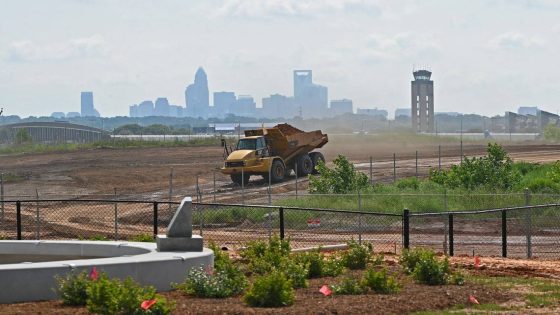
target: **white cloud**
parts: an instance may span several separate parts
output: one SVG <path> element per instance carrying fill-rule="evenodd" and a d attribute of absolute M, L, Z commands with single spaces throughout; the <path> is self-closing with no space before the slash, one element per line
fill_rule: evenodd
<path fill-rule="evenodd" d="M 544 41 L 538 37 L 530 36 L 517 32 L 507 32 L 497 36 L 490 40 L 489 44 L 491 48 L 498 49 L 515 49 L 526 48 L 539 47 L 544 45 Z"/>
<path fill-rule="evenodd" d="M 103 36 L 98 34 L 88 37 L 78 38 L 59 43 L 39 44 L 28 40 L 12 42 L 8 50 L 8 58 L 13 61 L 24 62 L 47 61 L 58 61 L 71 59 L 93 57 L 102 56 L 106 54 L 108 49 Z"/>
<path fill-rule="evenodd" d="M 409 57 L 413 56 L 423 58 L 433 58 L 439 54 L 440 49 L 437 41 L 433 38 L 421 35 L 410 33 L 399 33 L 392 36 L 380 35 L 378 34 L 370 35 L 366 41 L 366 47 L 363 53 L 364 58 L 371 61 L 392 60 L 396 60 L 405 57 Z"/>
<path fill-rule="evenodd" d="M 274 16 L 302 16 L 306 17 L 319 15 L 332 12 L 355 11 L 371 13 L 378 15 L 382 11 L 378 1 L 366 0 L 264 0 L 232 0 L 226 2 L 218 11 L 219 15 L 232 16 L 253 17 L 260 18 Z"/>

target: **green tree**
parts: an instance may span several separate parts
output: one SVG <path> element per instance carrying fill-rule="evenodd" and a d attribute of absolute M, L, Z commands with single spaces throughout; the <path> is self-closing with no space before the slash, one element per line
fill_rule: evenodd
<path fill-rule="evenodd" d="M 309 176 L 309 191 L 313 193 L 328 193 L 343 194 L 365 190 L 369 187 L 368 179 L 366 175 L 356 170 L 353 164 L 348 161 L 346 157 L 342 155 L 339 155 L 333 162 L 334 166 L 333 170 L 327 167 L 324 162 L 320 161 L 316 167 L 316 168 L 320 175 L 318 176 Z"/>
<path fill-rule="evenodd" d="M 23 144 L 30 143 L 32 142 L 32 138 L 26 129 L 19 129 L 16 134 L 15 137 L 14 142 L 17 144 Z"/>

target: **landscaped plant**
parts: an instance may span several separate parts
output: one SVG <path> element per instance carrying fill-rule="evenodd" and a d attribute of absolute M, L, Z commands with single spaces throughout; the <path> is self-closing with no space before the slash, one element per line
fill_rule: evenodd
<path fill-rule="evenodd" d="M 291 249 L 289 240 L 282 240 L 276 235 L 270 238 L 268 242 L 260 240 L 248 243 L 247 247 L 241 251 L 240 256 L 247 261 L 249 271 L 253 273 L 263 275 L 275 268 L 280 268 L 281 265 L 285 258 L 289 256 Z"/>
<path fill-rule="evenodd" d="M 333 293 L 343 295 L 357 295 L 365 293 L 367 288 L 362 285 L 358 279 L 349 273 L 345 275 L 339 283 L 330 286 L 333 292 Z"/>
<path fill-rule="evenodd" d="M 290 281 L 294 289 L 295 288 L 303 288 L 307 287 L 307 280 L 309 272 L 306 264 L 299 264 L 295 262 L 289 258 L 285 258 L 279 269 L 282 273 L 283 272 Z"/>
<path fill-rule="evenodd" d="M 362 285 L 369 288 L 373 291 L 377 293 L 386 294 L 395 293 L 400 290 L 400 286 L 396 278 L 387 274 L 386 268 L 379 270 L 374 269 L 376 268 L 371 268 L 366 270 L 363 276 L 362 281 Z"/>
<path fill-rule="evenodd" d="M 340 275 L 344 272 L 345 268 L 343 261 L 337 255 L 331 254 L 333 255 L 328 256 L 324 261 L 322 273 L 322 276 L 327 277 L 336 277 Z"/>
<path fill-rule="evenodd" d="M 419 249 L 405 250 L 401 256 L 400 261 L 401 264 L 407 273 L 411 274 L 416 281 L 423 284 L 434 285 L 447 284 L 451 278 L 452 274 L 447 257 L 440 261 L 433 250 L 418 248 Z"/>
<path fill-rule="evenodd" d="M 85 271 L 79 273 L 75 272 L 68 273 L 65 277 L 58 276 L 55 278 L 57 282 L 57 286 L 56 290 L 62 301 L 63 305 L 81 306 L 86 305 L 87 297 L 87 291 L 86 293 L 87 286 L 90 281 L 90 279 L 87 272 Z"/>
<path fill-rule="evenodd" d="M 320 176 L 309 176 L 309 192 L 316 193 L 326 194 L 331 193 L 338 194 L 342 194 L 367 190 L 370 186 L 368 178 L 366 175 L 356 170 L 353 164 L 348 161 L 346 157 L 342 155 L 338 155 L 337 159 L 333 159 L 334 169 L 327 168 L 323 161 L 320 160 L 316 168 Z"/>
<path fill-rule="evenodd" d="M 132 242 L 155 242 L 154 236 L 151 234 L 141 234 L 133 236 L 129 240 Z"/>
<path fill-rule="evenodd" d="M 281 271 L 274 271 L 267 275 L 257 277 L 252 285 L 245 295 L 244 300 L 248 305 L 258 307 L 278 307 L 292 305 L 294 301 L 295 295 L 291 282 Z"/>
<path fill-rule="evenodd" d="M 365 269 L 367 265 L 367 263 L 371 261 L 371 256 L 373 249 L 370 243 L 365 244 L 361 244 L 351 239 L 348 243 L 348 248 L 342 255 L 342 259 L 344 266 L 352 270 Z"/>
<path fill-rule="evenodd" d="M 318 278 L 328 276 L 335 277 L 341 274 L 344 270 L 344 265 L 341 259 L 336 255 L 332 254 L 327 257 L 322 253 L 318 250 L 310 251 L 311 252 L 298 253 L 293 256 L 294 261 L 298 264 L 303 266 L 307 266 L 308 272 L 308 278 Z"/>

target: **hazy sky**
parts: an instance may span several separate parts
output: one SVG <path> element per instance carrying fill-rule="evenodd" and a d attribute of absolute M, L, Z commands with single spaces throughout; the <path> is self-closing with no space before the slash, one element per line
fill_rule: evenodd
<path fill-rule="evenodd" d="M 262 98 L 274 93 L 293 95 L 292 69 L 313 69 L 315 82 L 329 87 L 329 99 L 351 98 L 355 107 L 388 109 L 391 116 L 396 107 L 410 107 L 410 85 L 412 67 L 427 65 L 433 72 L 436 111 L 454 111 L 495 115 L 522 105 L 535 106 L 556 113 L 560 108 L 560 1 L 546 0 L 431 1 L 289 0 L 233 0 L 229 1 L 159 0 L 0 0 L 0 107 L 4 107 L 6 115 L 49 115 L 54 111 L 79 111 L 80 91 L 93 90 L 96 108 L 105 116 L 128 115 L 128 106 L 144 100 L 167 96 L 171 103 L 184 106 L 184 89 L 193 80 L 196 69 L 201 65 L 207 71 L 210 91 L 233 91 L 254 96 L 260 106 Z"/>

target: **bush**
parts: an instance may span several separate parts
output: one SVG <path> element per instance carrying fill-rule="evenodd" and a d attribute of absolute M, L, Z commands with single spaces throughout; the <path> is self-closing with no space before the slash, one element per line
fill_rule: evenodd
<path fill-rule="evenodd" d="M 280 268 L 285 258 L 289 256 L 291 249 L 289 240 L 281 240 L 277 235 L 271 237 L 268 242 L 262 241 L 255 241 L 248 243 L 247 247 L 240 253 L 241 257 L 248 262 L 248 270 L 254 273 L 261 275 L 266 274 L 276 267 L 276 269 Z"/>
<path fill-rule="evenodd" d="M 155 242 L 154 236 L 151 234 L 138 234 L 140 235 L 136 235 L 130 238 L 129 241 L 134 242 Z"/>
<path fill-rule="evenodd" d="M 307 279 L 309 272 L 307 265 L 298 264 L 286 257 L 281 265 L 280 269 L 286 276 L 291 283 L 294 288 L 303 288 L 307 287 Z"/>
<path fill-rule="evenodd" d="M 244 297 L 244 300 L 248 305 L 256 307 L 278 307 L 292 305 L 295 297 L 295 293 L 290 280 L 288 280 L 284 274 L 278 271 L 274 271 L 268 275 L 257 277 L 252 285 Z"/>
<path fill-rule="evenodd" d="M 371 259 L 372 248 L 371 244 L 365 244 L 359 245 L 356 241 L 352 240 L 348 242 L 348 250 L 342 254 L 342 259 L 344 266 L 352 270 L 362 269 L 366 268 L 367 264 Z"/>
<path fill-rule="evenodd" d="M 521 174 L 513 166 L 512 160 L 500 145 L 488 143 L 487 156 L 470 158 L 465 157 L 460 165 L 452 165 L 451 170 L 439 170 L 431 169 L 429 179 L 432 181 L 450 188 L 455 188 L 462 187 L 468 189 L 473 189 L 479 187 L 485 187 L 493 189 L 510 189 L 520 182 L 521 178 Z"/>
<path fill-rule="evenodd" d="M 339 194 L 362 191 L 369 189 L 369 181 L 366 175 L 360 172 L 356 171 L 354 165 L 348 161 L 346 157 L 342 155 L 338 155 L 338 157 L 333 161 L 334 169 L 327 168 L 324 162 L 320 161 L 316 167 L 317 170 L 320 176 L 309 176 L 309 192 L 326 194 L 330 193 Z"/>
<path fill-rule="evenodd" d="M 336 277 L 343 273 L 345 268 L 343 261 L 336 256 L 337 255 L 332 255 L 327 258 L 324 262 L 322 273 L 322 276 L 329 277 Z"/>
<path fill-rule="evenodd" d="M 396 293 L 400 290 L 400 286 L 395 277 L 387 275 L 387 271 L 385 268 L 379 271 L 378 271 L 373 268 L 369 268 L 364 274 L 362 281 L 362 285 L 369 288 L 377 293 L 385 294 Z"/>
<path fill-rule="evenodd" d="M 396 182 L 396 187 L 402 190 L 408 189 L 417 190 L 419 189 L 420 185 L 420 181 L 418 178 L 414 177 L 410 177 L 410 178 L 401 179 Z"/>
<path fill-rule="evenodd" d="M 192 268 L 188 273 L 185 282 L 174 287 L 181 290 L 186 294 L 198 297 L 213 298 L 223 298 L 238 295 L 247 287 L 247 281 L 244 275 L 240 272 L 232 276 L 228 271 L 223 270 L 211 272 L 207 271 L 202 268 Z M 233 271 L 229 270 L 230 273 Z"/>
<path fill-rule="evenodd" d="M 430 285 L 435 285 L 446 284 L 450 278 L 451 274 L 448 260 L 446 257 L 443 261 L 439 261 L 436 256 L 434 251 L 425 249 L 418 248 L 413 250 L 405 250 L 401 256 L 400 261 L 407 273 L 410 273 L 417 282 Z"/>
<path fill-rule="evenodd" d="M 90 279 L 87 272 L 85 271 L 79 273 L 73 272 L 68 274 L 64 277 L 56 277 L 57 286 L 56 290 L 62 301 L 63 305 L 82 306 L 86 305 L 87 298 L 87 294 L 86 290 Z"/>
<path fill-rule="evenodd" d="M 360 281 L 350 274 L 346 274 L 339 283 L 330 286 L 334 294 L 349 295 L 357 295 L 362 294 L 366 292 L 366 288 L 361 285 Z"/>
<path fill-rule="evenodd" d="M 324 256 L 319 250 L 315 251 L 300 253 L 295 254 L 293 258 L 295 262 L 301 265 L 307 266 L 308 273 L 307 278 L 319 278 L 323 276 L 323 271 L 325 263 L 324 262 Z"/>

